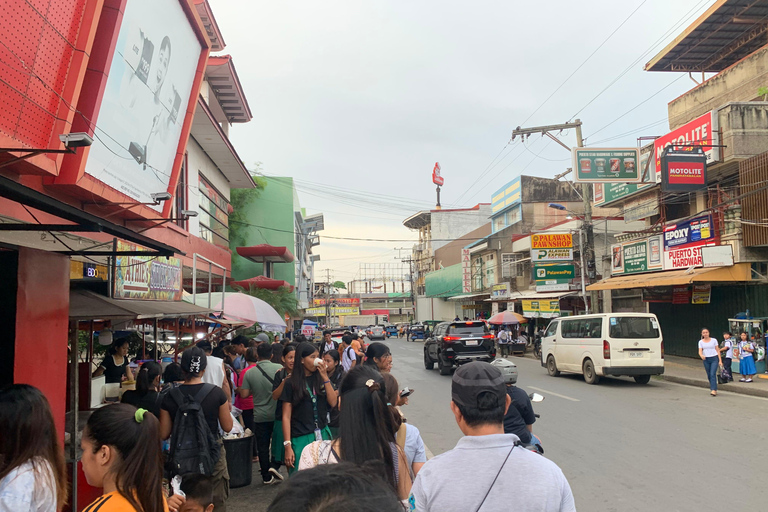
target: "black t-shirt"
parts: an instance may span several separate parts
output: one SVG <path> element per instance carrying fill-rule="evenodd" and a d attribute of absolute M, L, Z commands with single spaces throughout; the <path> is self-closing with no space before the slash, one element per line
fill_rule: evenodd
<path fill-rule="evenodd" d="M 160 414 L 160 405 L 161 403 L 160 394 L 153 390 L 149 391 L 143 395 L 139 394 L 139 392 L 134 390 L 127 390 L 123 395 L 121 399 L 121 403 L 126 403 L 136 407 L 145 409 L 153 414 L 158 418 Z"/>
<path fill-rule="evenodd" d="M 122 365 L 117 365 L 114 360 L 114 356 L 108 354 L 101 363 L 100 366 L 104 368 L 105 383 L 120 383 L 122 379 L 123 374 L 125 374 L 125 369 L 129 363 L 128 358 L 124 356 Z"/>
<path fill-rule="evenodd" d="M 315 419 L 312 399 L 305 388 L 304 399 L 299 403 L 293 405 L 291 420 L 291 437 L 298 437 L 313 433 L 315 429 Z M 323 385 L 318 392 L 315 377 L 311 377 L 306 381 L 312 391 L 316 396 L 317 410 L 317 428 L 323 429 L 327 424 L 328 408 L 326 393 Z M 292 379 L 286 381 L 281 398 L 283 402 L 293 403 L 293 392 Z"/>
<path fill-rule="evenodd" d="M 221 388 L 217 386 L 202 401 L 201 405 L 207 424 L 216 438 L 219 438 L 219 429 L 218 425 L 219 411 L 220 406 L 227 402 L 228 398 Z M 168 411 L 173 422 L 175 420 L 178 407 L 172 396 L 172 391 L 166 394 L 162 400 L 161 409 Z M 191 385 L 185 384 L 178 387 L 182 394 L 194 397 L 200 390 L 204 383 Z"/>
<path fill-rule="evenodd" d="M 329 379 L 333 387 L 337 392 L 340 390 L 341 382 L 344 378 L 345 374 L 343 367 L 339 364 L 336 367 L 333 373 L 329 375 Z M 329 413 L 329 426 L 334 427 L 339 427 L 339 417 L 340 413 L 337 402 L 337 405 L 332 408 Z"/>
<path fill-rule="evenodd" d="M 274 377 L 273 388 L 274 392 L 280 385 L 287 375 L 287 369 L 284 368 L 278 371 L 277 371 Z M 281 394 L 277 401 L 275 416 L 275 421 L 282 421 L 282 405 L 283 403 Z"/>
<path fill-rule="evenodd" d="M 523 443 L 531 443 L 531 435 L 526 426 L 535 422 L 534 412 L 529 398 L 525 391 L 515 386 L 507 386 L 507 393 L 510 397 L 512 402 L 504 418 L 504 432 L 517 435 Z"/>

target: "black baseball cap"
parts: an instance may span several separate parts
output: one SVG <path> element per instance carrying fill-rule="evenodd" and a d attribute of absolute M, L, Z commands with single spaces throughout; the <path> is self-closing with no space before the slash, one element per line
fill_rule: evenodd
<path fill-rule="evenodd" d="M 506 397 L 506 387 L 504 377 L 499 369 L 486 362 L 476 361 L 462 365 L 453 373 L 451 393 L 453 401 L 462 406 L 476 408 L 478 407 L 478 397 L 483 393 L 489 392 L 497 396 L 499 403 L 505 403 Z"/>

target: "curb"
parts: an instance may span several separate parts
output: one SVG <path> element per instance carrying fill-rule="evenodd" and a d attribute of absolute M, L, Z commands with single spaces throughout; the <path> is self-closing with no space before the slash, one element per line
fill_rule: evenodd
<path fill-rule="evenodd" d="M 756 397 L 768 398 L 768 390 L 757 388 L 745 387 L 745 384 L 741 383 L 741 385 L 729 384 L 718 384 L 718 390 L 726 391 L 739 394 Z M 661 375 L 662 379 L 671 382 L 709 389 L 709 382 L 702 379 L 697 379 L 666 374 L 667 373 Z"/>

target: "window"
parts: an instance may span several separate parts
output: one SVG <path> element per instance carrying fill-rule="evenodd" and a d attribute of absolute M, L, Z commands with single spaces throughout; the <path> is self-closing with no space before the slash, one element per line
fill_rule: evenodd
<path fill-rule="evenodd" d="M 563 338 L 571 338 L 594 339 L 601 338 L 602 334 L 602 318 L 593 318 L 589 319 L 581 319 L 567 320 L 562 322 L 562 326 L 561 333 Z"/>
<path fill-rule="evenodd" d="M 501 274 L 502 278 L 511 278 L 520 277 L 524 275 L 523 269 L 524 265 L 520 261 L 524 259 L 523 253 L 506 253 L 501 255 Z"/>
<path fill-rule="evenodd" d="M 610 317 L 610 337 L 620 339 L 626 338 L 653 339 L 660 337 L 657 321 L 651 317 Z"/>
<path fill-rule="evenodd" d="M 455 335 L 482 335 L 487 334 L 488 330 L 484 323 L 478 323 L 470 322 L 470 326 L 465 323 L 455 323 L 450 325 L 448 330 L 448 334 Z"/>
<path fill-rule="evenodd" d="M 483 285 L 482 258 L 477 258 L 473 261 L 472 268 L 472 275 L 474 283 L 474 290 L 483 290 Z"/>
<path fill-rule="evenodd" d="M 229 247 L 228 226 L 228 214 L 229 204 L 225 198 L 209 183 L 200 174 L 199 179 L 199 215 L 200 237 L 216 245 L 224 247 Z"/>
<path fill-rule="evenodd" d="M 182 160 L 182 165 L 175 195 L 175 215 L 176 219 L 174 222 L 183 229 L 187 229 L 187 222 L 186 218 L 182 218 L 181 212 L 188 209 L 187 204 L 187 155 L 185 154 Z"/>
<path fill-rule="evenodd" d="M 505 220 L 506 215 L 503 214 L 493 218 L 493 230 L 494 232 L 499 231 L 505 228 L 506 226 L 506 218 Z"/>
<path fill-rule="evenodd" d="M 487 287 L 491 286 L 496 283 L 495 275 L 496 273 L 496 267 L 494 259 L 494 255 L 495 254 L 491 253 L 485 256 L 485 286 Z"/>
<path fill-rule="evenodd" d="M 550 322 L 547 328 L 544 336 L 547 337 L 554 336 L 556 333 L 557 329 L 558 321 L 555 320 Z"/>

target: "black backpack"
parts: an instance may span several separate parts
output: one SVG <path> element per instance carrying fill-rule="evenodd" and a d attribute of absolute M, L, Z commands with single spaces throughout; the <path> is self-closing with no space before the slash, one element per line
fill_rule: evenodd
<path fill-rule="evenodd" d="M 170 451 L 167 463 L 167 470 L 171 477 L 191 473 L 201 474 L 210 476 L 220 456 L 220 447 L 215 436 L 211 431 L 206 421 L 201 404 L 210 392 L 216 388 L 214 384 L 205 383 L 197 394 L 193 397 L 182 393 L 180 389 L 175 388 L 170 391 L 170 395 L 178 407 L 174 421 L 170 444 Z"/>

